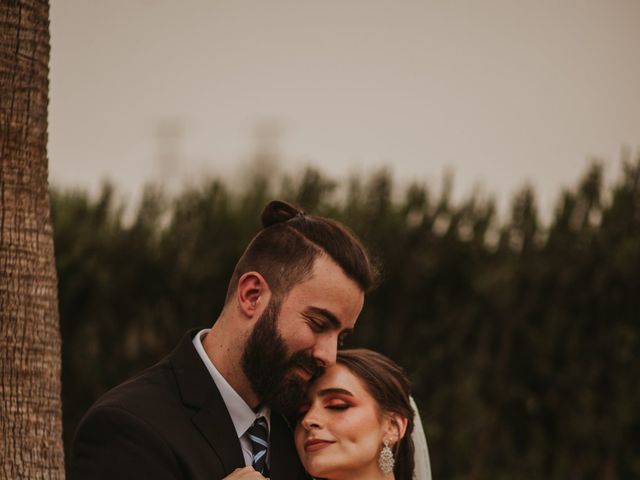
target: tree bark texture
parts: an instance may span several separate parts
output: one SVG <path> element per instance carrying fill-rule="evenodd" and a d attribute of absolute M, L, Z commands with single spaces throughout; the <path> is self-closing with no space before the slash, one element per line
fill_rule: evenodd
<path fill-rule="evenodd" d="M 64 479 L 64 459 L 62 441 L 60 365 L 60 340 L 57 295 L 57 284 L 48 193 L 47 131 L 49 42 L 49 1 L 0 0 L 0 479 Z"/>

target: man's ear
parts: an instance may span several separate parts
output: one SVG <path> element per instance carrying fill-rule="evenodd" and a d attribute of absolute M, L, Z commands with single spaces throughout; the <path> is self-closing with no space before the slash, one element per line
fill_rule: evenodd
<path fill-rule="evenodd" d="M 390 413 L 388 416 L 388 420 L 385 435 L 385 439 L 389 441 L 390 444 L 395 445 L 399 440 L 403 438 L 406 432 L 407 425 L 408 421 L 407 418 L 397 413 Z"/>
<path fill-rule="evenodd" d="M 253 271 L 242 275 L 238 281 L 236 293 L 236 297 L 239 309 L 247 318 L 252 318 L 261 314 L 266 306 L 269 302 L 271 294 L 268 284 L 262 275 L 257 272 Z"/>

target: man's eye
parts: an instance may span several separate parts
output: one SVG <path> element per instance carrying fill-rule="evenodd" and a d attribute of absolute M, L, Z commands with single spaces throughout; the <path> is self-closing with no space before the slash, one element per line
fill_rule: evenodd
<path fill-rule="evenodd" d="M 308 322 L 310 326 L 313 330 L 317 332 L 321 332 L 326 330 L 326 326 L 323 322 L 309 318 L 308 317 Z"/>

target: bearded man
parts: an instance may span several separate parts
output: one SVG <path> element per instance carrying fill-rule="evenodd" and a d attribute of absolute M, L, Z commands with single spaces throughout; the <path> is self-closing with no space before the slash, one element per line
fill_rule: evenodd
<path fill-rule="evenodd" d="M 75 479 L 222 479 L 239 468 L 250 466 L 264 476 L 277 480 L 306 478 L 295 451 L 290 428 L 284 416 L 303 399 L 307 383 L 335 361 L 338 344 L 353 328 L 362 308 L 365 294 L 375 282 L 375 272 L 360 242 L 343 226 L 334 220 L 305 214 L 289 204 L 275 200 L 266 206 L 261 217 L 263 228 L 251 242 L 237 264 L 229 284 L 224 308 L 211 329 L 188 332 L 172 353 L 161 362 L 108 392 L 89 409 L 78 427 L 72 449 L 72 474 Z"/>

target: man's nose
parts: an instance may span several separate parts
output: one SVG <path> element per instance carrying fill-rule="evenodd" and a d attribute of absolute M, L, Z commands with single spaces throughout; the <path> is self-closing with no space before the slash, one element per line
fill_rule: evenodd
<path fill-rule="evenodd" d="M 338 338 L 337 335 L 328 335 L 325 336 L 317 342 L 313 352 L 314 359 L 324 368 L 334 365 L 336 362 Z"/>

